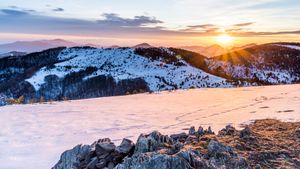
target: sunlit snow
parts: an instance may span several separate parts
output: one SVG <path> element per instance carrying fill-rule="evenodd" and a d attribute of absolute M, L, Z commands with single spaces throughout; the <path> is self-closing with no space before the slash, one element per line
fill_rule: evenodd
<path fill-rule="evenodd" d="M 44 67 L 26 81 L 32 84 L 37 91 L 45 81 L 44 82 L 46 75 L 57 75 L 60 79 L 72 72 L 77 72 L 81 70 L 84 70 L 88 67 L 96 67 L 98 70 L 92 74 L 82 79 L 84 80 L 101 75 L 110 75 L 117 81 L 126 79 L 143 78 L 148 84 L 150 90 L 154 91 L 170 89 L 174 89 L 174 85 L 184 89 L 194 87 L 232 87 L 232 84 L 228 83 L 226 79 L 209 74 L 188 64 L 183 60 L 179 61 L 184 65 L 178 66 L 171 64 L 167 64 L 159 60 L 152 60 L 136 54 L 134 53 L 134 49 L 130 48 L 125 49 L 121 48 L 119 49 L 91 49 L 67 48 L 60 53 L 58 57 L 62 62 L 55 64 L 55 68 L 50 68 Z M 160 79 L 164 78 L 165 82 Z M 168 51 L 168 49 L 162 48 L 163 49 Z"/>
<path fill-rule="evenodd" d="M 165 92 L 149 94 L 143 94 L 72 101 L 56 102 L 44 104 L 24 105 L 16 105 L 0 107 L 0 169 L 49 169 L 57 162 L 61 153 L 66 150 L 71 148 L 80 143 L 86 144 L 90 144 L 99 138 L 108 137 L 117 143 L 124 137 L 131 139 L 135 141 L 140 133 L 147 133 L 154 130 L 158 130 L 165 134 L 178 133 L 194 124 L 197 128 L 200 124 L 205 127 L 211 126 L 216 131 L 228 124 L 232 124 L 236 127 L 243 123 L 248 123 L 255 119 L 270 118 L 281 119 L 287 121 L 300 121 L 300 85 L 286 85 L 282 86 L 256 87 L 225 89 L 203 89 L 181 90 L 173 92 Z"/>

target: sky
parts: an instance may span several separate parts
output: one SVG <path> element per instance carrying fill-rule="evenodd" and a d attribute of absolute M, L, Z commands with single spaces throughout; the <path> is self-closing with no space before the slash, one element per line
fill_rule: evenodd
<path fill-rule="evenodd" d="M 300 0 L 253 0 L 249 1 L 241 0 L 211 0 L 207 1 L 191 0 L 153 0 L 149 1 L 133 0 L 31 0 L 0 0 L 0 43 L 5 43 L 20 40 L 55 39 L 58 38 L 83 43 L 93 43 L 101 45 L 130 45 L 145 42 L 155 45 L 168 46 L 203 45 L 218 43 L 218 36 L 228 35 L 232 37 L 231 45 L 241 45 L 249 43 L 264 43 L 278 41 L 300 41 Z"/>

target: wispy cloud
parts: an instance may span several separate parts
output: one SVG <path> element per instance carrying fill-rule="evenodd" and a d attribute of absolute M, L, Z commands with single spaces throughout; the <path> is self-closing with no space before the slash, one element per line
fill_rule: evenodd
<path fill-rule="evenodd" d="M 42 15 L 43 13 L 34 10 L 22 9 L 15 7 L 16 8 L 0 9 L 0 21 L 3 23 L 0 28 L 0 32 L 22 33 L 35 34 L 33 33 L 42 34 L 65 35 L 103 37 L 139 37 L 141 36 L 146 37 L 154 36 L 152 37 L 167 36 L 187 37 L 202 36 L 213 36 L 222 34 L 221 27 L 216 24 L 199 24 L 186 26 L 186 29 L 176 30 L 172 29 L 172 30 L 162 26 L 165 22 L 154 17 L 141 15 L 135 16 L 130 18 L 121 16 L 115 13 L 103 13 L 99 19 L 94 21 L 81 19 L 74 19 Z M 227 32 L 235 36 L 254 36 L 292 34 L 300 34 L 299 30 L 289 31 L 263 32 L 247 31 L 244 27 L 252 26 L 255 22 L 246 22 L 244 23 L 239 23 L 232 25 L 232 27 L 225 30 Z"/>
<path fill-rule="evenodd" d="M 248 22 L 244 23 L 239 23 L 232 26 L 236 27 L 242 27 L 249 26 L 254 24 L 254 22 Z"/>
<path fill-rule="evenodd" d="M 124 26 L 137 27 L 144 26 L 150 24 L 155 24 L 164 23 L 154 17 L 144 16 L 135 16 L 133 19 L 129 18 L 125 18 L 121 17 L 117 14 L 113 13 L 105 13 L 101 15 L 105 18 L 101 20 L 98 20 L 98 24 L 99 23 L 103 25 L 118 26 Z"/>

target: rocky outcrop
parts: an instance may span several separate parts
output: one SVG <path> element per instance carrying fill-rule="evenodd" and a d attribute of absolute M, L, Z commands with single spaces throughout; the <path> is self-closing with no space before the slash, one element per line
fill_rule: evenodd
<path fill-rule="evenodd" d="M 83 156 L 87 156 L 92 150 L 91 146 L 87 145 L 78 145 L 73 148 L 73 149 L 65 151 L 61 156 L 59 162 L 51 169 L 73 169 L 78 161 L 78 157 Z"/>
<path fill-rule="evenodd" d="M 52 169 L 99 169 L 103 168 L 112 169 L 187 169 L 226 169 L 269 168 L 300 168 L 300 142 L 299 131 L 300 123 L 286 123 L 275 120 L 259 120 L 239 131 L 232 126 L 228 125 L 216 135 L 210 129 L 204 130 L 201 126 L 196 132 L 195 127 L 191 127 L 188 134 L 184 133 L 174 134 L 170 136 L 164 135 L 156 131 L 149 134 L 141 134 L 135 144 L 131 141 L 127 139 L 123 139 L 122 143 L 117 147 L 107 138 L 99 140 L 91 145 L 80 145 L 63 153 L 60 160 Z"/>

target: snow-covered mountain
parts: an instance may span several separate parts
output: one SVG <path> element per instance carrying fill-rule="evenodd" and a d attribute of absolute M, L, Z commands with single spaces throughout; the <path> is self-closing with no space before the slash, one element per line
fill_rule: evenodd
<path fill-rule="evenodd" d="M 34 53 L 19 57 L 7 57 L 0 59 L 0 94 L 1 98 L 16 98 L 23 96 L 27 102 L 39 99 L 48 100 L 75 99 L 121 95 L 143 92 L 178 89 L 244 86 L 270 84 L 288 84 L 300 82 L 300 55 L 299 44 L 281 43 L 259 45 L 211 58 L 208 58 L 200 54 L 182 49 L 172 48 L 98 48 L 88 47 L 56 48 Z"/>
<path fill-rule="evenodd" d="M 239 50 L 222 55 L 211 58 L 206 61 L 209 66 L 209 70 L 213 72 L 217 72 L 219 76 L 225 77 L 229 79 L 242 79 L 250 81 L 254 81 L 259 82 L 263 84 L 279 84 L 296 83 L 300 82 L 300 44 L 296 43 L 273 43 L 269 44 L 259 45 L 244 49 L 243 50 Z"/>
<path fill-rule="evenodd" d="M 147 43 L 140 43 L 142 44 L 138 44 L 132 47 L 133 48 L 152 48 L 154 47 Z"/>
<path fill-rule="evenodd" d="M 7 96 L 17 98 L 23 94 L 27 100 L 41 98 L 48 100 L 57 100 L 65 98 L 76 99 L 103 96 L 121 95 L 129 93 L 133 93 L 149 91 L 156 91 L 172 89 L 182 89 L 206 87 L 232 87 L 236 83 L 230 82 L 223 78 L 215 76 L 204 71 L 199 67 L 205 67 L 204 62 L 205 57 L 195 53 L 179 49 L 167 48 L 102 48 L 80 47 L 75 47 L 71 48 L 60 48 L 52 49 L 42 52 L 29 54 L 21 58 L 8 58 L 0 60 L 0 66 L 2 71 L 0 73 L 0 91 Z"/>

